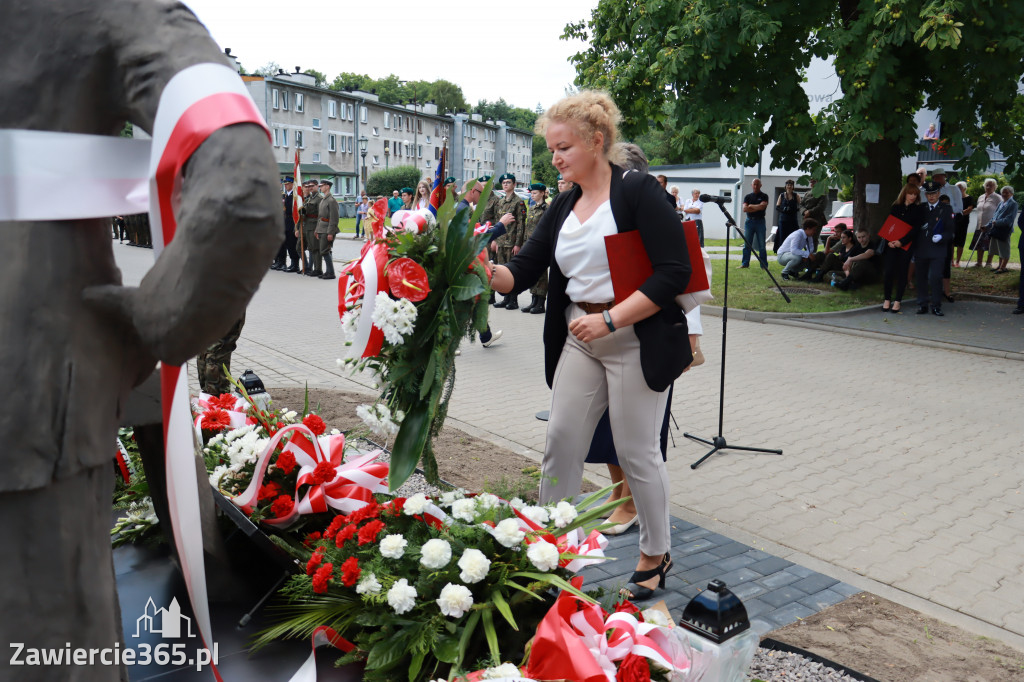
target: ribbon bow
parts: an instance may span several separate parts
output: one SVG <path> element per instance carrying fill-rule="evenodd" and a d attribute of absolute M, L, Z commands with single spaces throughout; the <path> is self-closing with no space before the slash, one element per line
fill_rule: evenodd
<path fill-rule="evenodd" d="M 543 540 L 555 545 L 558 549 L 560 554 L 575 554 L 578 558 L 560 558 L 559 566 L 576 573 L 587 565 L 598 563 L 605 560 L 604 549 L 608 544 L 607 538 L 595 529 L 584 537 L 582 528 L 577 528 L 564 535 L 556 537 L 549 533 L 539 534 L 545 529 L 518 510 L 512 507 L 514 513 L 520 522 L 520 529 L 528 532 L 526 543 L 530 544 Z"/>

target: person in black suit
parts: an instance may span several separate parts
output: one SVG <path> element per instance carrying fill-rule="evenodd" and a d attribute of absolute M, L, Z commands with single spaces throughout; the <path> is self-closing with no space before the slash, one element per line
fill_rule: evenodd
<path fill-rule="evenodd" d="M 293 214 L 293 207 L 294 195 L 293 188 L 294 178 L 287 175 L 284 179 L 283 210 L 284 226 L 284 239 L 272 264 L 271 269 L 294 273 L 299 271 L 298 265 L 297 240 L 294 233 L 295 229 Z M 291 266 L 287 266 L 286 255 L 290 258 Z"/>
<path fill-rule="evenodd" d="M 608 155 L 617 134 L 618 109 L 607 94 L 587 90 L 552 105 L 539 121 L 556 169 L 576 186 L 558 195 L 522 249 L 506 266 L 496 266 L 491 286 L 500 293 L 525 291 L 548 269 L 550 275 L 544 334 L 546 379 L 553 392 L 541 477 L 540 502 L 545 504 L 579 493 L 585 459 L 598 421 L 607 407 L 620 463 L 634 493 L 640 527 L 640 558 L 625 596 L 645 601 L 664 583 L 671 564 L 667 474 L 658 441 L 670 385 L 692 361 L 686 318 L 674 298 L 685 290 L 691 271 L 682 226 L 662 187 L 648 174 L 629 172 L 609 161 Z M 604 238 L 636 229 L 653 271 L 636 291 L 616 304 Z"/>
<path fill-rule="evenodd" d="M 929 297 L 931 302 L 931 312 L 937 316 L 943 316 L 941 305 L 943 296 L 942 279 L 944 264 L 947 254 L 947 243 L 953 238 L 955 229 L 953 212 L 950 205 L 939 202 L 940 186 L 934 180 L 923 184 L 927 205 L 927 221 L 915 241 L 916 284 L 918 295 L 918 314 L 928 314 Z"/>

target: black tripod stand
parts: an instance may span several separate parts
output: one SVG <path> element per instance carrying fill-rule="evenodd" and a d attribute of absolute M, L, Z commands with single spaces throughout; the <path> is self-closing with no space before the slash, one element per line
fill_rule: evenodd
<path fill-rule="evenodd" d="M 724 198 L 702 195 L 699 200 L 706 203 L 711 202 L 716 203 L 725 216 L 727 230 L 724 292 L 722 314 L 722 350 L 719 407 L 718 434 L 710 440 L 685 432 L 684 437 L 712 446 L 711 450 L 689 467 L 695 469 L 718 451 L 727 449 L 752 452 L 782 455 L 782 450 L 729 445 L 723 435 L 724 407 L 724 390 L 726 359 L 728 304 L 729 251 L 731 230 L 735 229 L 751 252 L 755 251 L 744 234 L 737 228 L 735 221 L 723 205 Z M 764 269 L 788 304 L 791 300 L 768 269 Z"/>

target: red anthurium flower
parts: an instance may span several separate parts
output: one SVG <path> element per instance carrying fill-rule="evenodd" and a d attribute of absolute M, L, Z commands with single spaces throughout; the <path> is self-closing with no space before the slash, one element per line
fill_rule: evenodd
<path fill-rule="evenodd" d="M 420 265 L 411 259 L 402 257 L 392 262 L 388 267 L 388 279 L 391 292 L 394 296 L 416 302 L 424 300 L 430 292 L 427 273 Z"/>
<path fill-rule="evenodd" d="M 303 424 L 313 432 L 317 436 L 323 435 L 326 430 L 326 425 L 322 418 L 315 414 L 309 413 L 303 420 Z"/>

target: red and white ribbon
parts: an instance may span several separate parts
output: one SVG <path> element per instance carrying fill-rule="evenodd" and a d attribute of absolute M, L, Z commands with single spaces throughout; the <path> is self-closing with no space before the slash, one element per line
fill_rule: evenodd
<path fill-rule="evenodd" d="M 117 439 L 117 449 L 115 457 L 124 483 L 130 485 L 131 472 L 130 467 L 130 463 L 127 452 L 119 437 Z"/>
<path fill-rule="evenodd" d="M 219 400 L 219 397 L 201 392 L 198 398 L 192 400 L 193 411 L 196 415 L 194 421 L 194 430 L 198 439 L 202 442 L 201 423 L 206 413 L 213 409 L 222 409 L 229 417 L 229 428 L 233 430 L 252 423 L 247 413 L 247 404 L 243 399 L 235 397 L 235 402 L 231 408 L 221 407 L 211 404 L 210 400 Z"/>
<path fill-rule="evenodd" d="M 531 519 L 520 511 L 509 505 L 520 522 L 520 529 L 528 533 L 526 541 L 528 545 L 540 541 L 546 541 L 556 546 L 560 554 L 573 554 L 579 557 L 570 559 L 566 558 L 560 559 L 560 566 L 576 573 L 585 566 L 605 561 L 604 549 L 608 544 L 607 538 L 595 529 L 584 537 L 582 528 L 577 528 L 566 534 L 557 537 L 550 533 L 538 534 L 546 529 Z"/>
<path fill-rule="evenodd" d="M 312 636 L 312 652 L 300 669 L 290 678 L 289 682 L 313 682 L 317 679 L 316 670 L 316 649 L 321 646 L 330 645 L 346 653 L 354 650 L 354 645 L 342 637 L 332 628 L 326 626 L 322 626 L 315 629 Z"/>
<path fill-rule="evenodd" d="M 373 324 L 373 315 L 376 303 L 376 295 L 381 292 L 388 292 L 388 287 L 385 269 L 388 259 L 387 248 L 382 244 L 368 244 L 359 258 L 343 268 L 339 280 L 339 314 L 343 315 L 354 308 L 358 308 L 357 332 L 349 351 L 349 357 L 369 357 L 379 354 L 384 340 L 384 333 Z"/>

